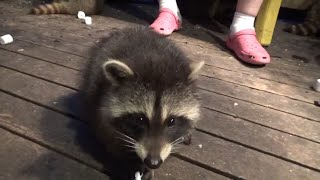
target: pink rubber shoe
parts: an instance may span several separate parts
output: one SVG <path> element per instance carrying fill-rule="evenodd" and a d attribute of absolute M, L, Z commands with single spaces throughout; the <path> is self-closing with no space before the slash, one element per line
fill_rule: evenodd
<path fill-rule="evenodd" d="M 258 65 L 268 64 L 270 61 L 270 56 L 267 51 L 263 48 L 256 38 L 256 33 L 255 31 L 250 29 L 246 29 L 238 32 L 228 38 L 226 43 L 229 48 L 233 50 L 236 54 L 238 58 L 245 62 Z"/>
<path fill-rule="evenodd" d="M 162 8 L 164 9 L 161 9 L 159 14 L 157 18 L 149 27 L 153 29 L 156 32 L 163 35 L 169 35 L 174 31 L 176 31 L 180 29 L 182 23 L 178 16 L 175 15 L 171 10 L 167 8 Z"/>

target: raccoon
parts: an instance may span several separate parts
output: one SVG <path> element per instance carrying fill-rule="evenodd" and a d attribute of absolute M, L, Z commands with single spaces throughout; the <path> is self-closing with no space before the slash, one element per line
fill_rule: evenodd
<path fill-rule="evenodd" d="M 86 103 L 91 125 L 98 138 L 105 146 L 106 151 L 114 157 L 136 157 L 139 164 L 152 172 L 151 170 L 159 168 L 177 145 L 185 141 L 190 141 L 190 135 L 196 123 L 200 118 L 200 100 L 197 94 L 196 81 L 198 73 L 204 64 L 203 61 L 195 63 L 190 61 L 181 50 L 177 48 L 173 42 L 145 27 L 138 27 L 126 29 L 111 33 L 109 37 L 102 40 L 98 51 L 86 67 L 81 88 Z"/>
<path fill-rule="evenodd" d="M 318 1 L 314 1 L 309 8 L 305 21 L 301 24 L 292 25 L 284 29 L 287 32 L 298 35 L 305 36 L 316 36 L 320 34 L 320 1 L 316 0 Z"/>
<path fill-rule="evenodd" d="M 91 15 L 97 14 L 101 12 L 102 12 L 104 5 L 104 0 L 53 0 L 53 2 L 49 4 L 40 5 L 31 9 L 30 14 L 40 15 L 41 14 L 69 14 L 74 15 L 78 13 L 78 11 L 82 11 L 86 13 L 84 14 Z"/>

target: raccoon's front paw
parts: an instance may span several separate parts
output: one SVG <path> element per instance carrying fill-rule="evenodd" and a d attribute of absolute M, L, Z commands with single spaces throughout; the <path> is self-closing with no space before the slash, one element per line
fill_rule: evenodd
<path fill-rule="evenodd" d="M 186 139 L 182 142 L 186 145 L 190 145 L 191 144 L 192 136 L 193 135 L 189 134 L 183 138 Z"/>

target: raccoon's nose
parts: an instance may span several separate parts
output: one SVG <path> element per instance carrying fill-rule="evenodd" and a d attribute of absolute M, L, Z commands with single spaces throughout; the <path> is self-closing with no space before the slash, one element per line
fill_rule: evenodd
<path fill-rule="evenodd" d="M 163 161 L 162 160 L 160 157 L 161 156 L 157 156 L 151 157 L 153 156 L 149 155 L 145 158 L 144 162 L 148 167 L 152 169 L 155 169 L 159 168 Z"/>

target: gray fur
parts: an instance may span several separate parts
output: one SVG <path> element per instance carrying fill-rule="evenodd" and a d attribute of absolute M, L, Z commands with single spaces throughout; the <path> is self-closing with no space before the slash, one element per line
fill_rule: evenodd
<path fill-rule="evenodd" d="M 115 137 L 126 138 L 117 132 L 120 132 L 131 137 L 135 140 L 134 146 L 140 150 L 136 154 L 143 160 L 147 154 L 158 156 L 164 161 L 171 149 L 170 143 L 180 137 L 188 135 L 199 118 L 200 110 L 200 106 L 195 86 L 196 74 L 204 63 L 193 66 L 190 60 L 169 40 L 153 32 L 146 27 L 137 27 L 114 32 L 108 37 L 102 40 L 98 51 L 86 67 L 82 89 L 89 109 L 87 109 L 90 114 L 90 122 L 99 138 L 107 147 L 108 152 L 122 156 L 129 150 L 120 145 L 127 143 Z M 168 122 L 173 118 L 175 123 L 173 127 L 169 127 Z M 114 61 L 116 63 L 106 63 L 110 61 Z"/>
<path fill-rule="evenodd" d="M 43 14 L 69 14 L 74 15 L 78 13 L 78 11 L 83 11 L 87 15 L 91 15 L 98 14 L 102 12 L 104 7 L 104 0 L 53 0 L 53 2 L 47 4 L 39 5 L 31 9 L 30 13 L 38 15 Z"/>

